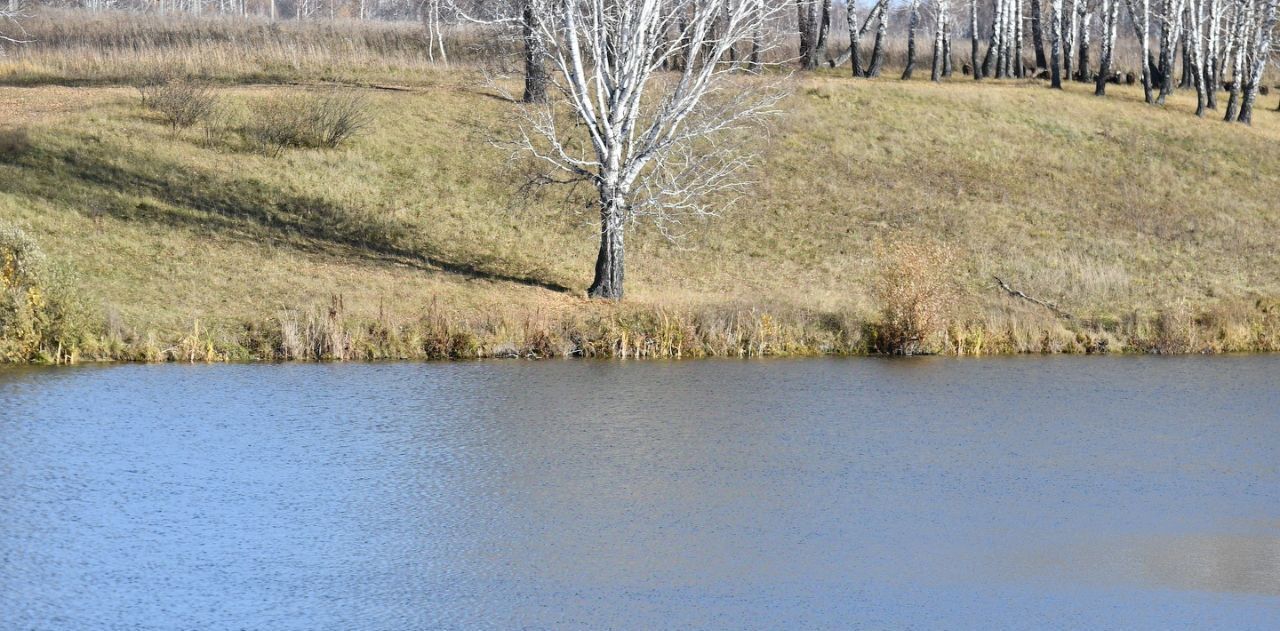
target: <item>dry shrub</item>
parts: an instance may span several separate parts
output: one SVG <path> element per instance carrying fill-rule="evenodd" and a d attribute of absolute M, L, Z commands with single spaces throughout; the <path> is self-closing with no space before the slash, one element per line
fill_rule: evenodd
<path fill-rule="evenodd" d="M 24 127 L 12 127 L 0 129 L 0 156 L 12 157 L 20 155 L 28 151 L 31 147 L 31 142 L 28 130 Z"/>
<path fill-rule="evenodd" d="M 292 94 L 273 97 L 255 107 L 254 115 L 244 129 L 247 139 L 268 155 L 277 156 L 286 148 L 335 148 L 367 128 L 371 122 L 368 99 L 362 94 L 348 89 L 320 94 Z"/>
<path fill-rule="evenodd" d="M 217 109 L 218 96 L 210 85 L 190 78 L 177 78 L 161 75 L 150 77 L 137 85 L 145 106 L 157 112 L 173 130 L 189 128 L 212 117 Z"/>
<path fill-rule="evenodd" d="M 956 307 L 958 298 L 952 268 L 954 257 L 944 246 L 926 242 L 901 241 L 882 248 L 879 254 L 880 270 L 871 290 L 879 306 L 879 320 L 867 333 L 875 352 L 890 354 L 912 355 L 931 351 L 930 342 L 933 338 L 944 335 L 948 317 Z"/>
<path fill-rule="evenodd" d="M 333 360 L 342 361 L 352 358 L 352 333 L 345 321 L 345 308 L 343 296 L 333 295 L 328 307 L 303 311 L 287 310 L 278 316 L 279 334 L 276 357 L 287 360 Z"/>

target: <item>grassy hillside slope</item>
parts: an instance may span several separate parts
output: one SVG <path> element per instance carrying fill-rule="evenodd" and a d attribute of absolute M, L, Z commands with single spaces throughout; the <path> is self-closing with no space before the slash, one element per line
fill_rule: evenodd
<path fill-rule="evenodd" d="M 9 127 L 0 146 L 0 218 L 25 229 L 53 259 L 76 270 L 75 288 L 102 323 L 81 355 L 156 359 L 333 355 L 363 357 L 516 354 L 706 354 L 864 351 L 881 308 L 870 289 L 884 269 L 876 256 L 892 243 L 935 241 L 955 254 L 947 275 L 960 289 L 931 348 L 951 352 L 1050 351 L 1113 350 L 1239 350 L 1280 348 L 1280 202 L 1280 114 L 1260 110 L 1252 128 L 1193 118 L 1187 94 L 1176 95 L 1165 109 L 1143 106 L 1135 88 L 1114 86 L 1105 100 L 1074 84 L 1064 96 L 1033 82 L 946 83 L 852 80 L 835 74 L 803 78 L 759 148 L 764 156 L 753 193 L 674 244 L 641 226 L 629 239 L 627 300 L 617 306 L 583 300 L 594 257 L 594 215 L 570 195 L 521 202 L 506 154 L 486 141 L 506 131 L 508 104 L 465 74 L 423 73 L 408 90 L 368 90 L 375 121 L 370 133 L 337 150 L 290 150 L 275 158 L 254 150 L 233 134 L 169 130 L 125 87 L 0 87 L 0 108 Z M 230 127 L 257 101 L 311 88 L 304 86 L 239 86 L 221 88 Z M 1075 316 L 1064 318 L 993 288 L 992 275 Z"/>

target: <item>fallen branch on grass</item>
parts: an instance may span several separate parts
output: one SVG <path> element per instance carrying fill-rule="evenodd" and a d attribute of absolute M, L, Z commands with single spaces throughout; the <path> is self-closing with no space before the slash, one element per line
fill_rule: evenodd
<path fill-rule="evenodd" d="M 1049 310 L 1059 317 L 1070 320 L 1075 320 L 1074 316 L 1064 311 L 1053 303 L 1037 299 L 1010 287 L 1005 281 L 998 277 L 992 276 L 999 288 L 1012 297 L 1024 300 L 1043 307 Z"/>

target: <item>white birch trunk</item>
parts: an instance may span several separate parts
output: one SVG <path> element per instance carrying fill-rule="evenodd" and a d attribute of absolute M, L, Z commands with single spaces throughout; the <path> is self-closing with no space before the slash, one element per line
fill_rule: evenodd
<path fill-rule="evenodd" d="M 686 216 L 709 217 L 744 191 L 752 156 L 725 137 L 746 132 L 772 113 L 782 93 L 759 79 L 735 77 L 733 66 L 725 62 L 734 43 L 750 37 L 760 24 L 778 13 L 776 7 L 760 12 L 755 0 L 529 0 L 552 71 L 547 76 L 561 98 L 549 104 L 523 104 L 516 148 L 550 171 L 537 177 L 537 182 L 591 182 L 598 193 L 599 247 L 594 276 L 588 296 L 615 300 L 623 297 L 625 226 L 646 216 L 666 235 Z M 675 56 L 683 56 L 679 73 L 659 73 Z M 574 124 L 564 126 L 562 110 L 571 110 Z M 676 27 L 680 37 L 667 36 Z"/>
<path fill-rule="evenodd" d="M 1062 48 L 1063 0 L 1051 0 L 1050 7 L 1051 19 L 1050 40 L 1050 56 L 1049 60 L 1051 88 L 1062 89 Z"/>
<path fill-rule="evenodd" d="M 945 26 L 949 18 L 949 0 L 939 0 L 934 40 L 934 47 L 931 80 L 935 82 L 940 82 L 945 70 L 945 63 L 944 59 L 945 51 Z"/>
<path fill-rule="evenodd" d="M 1236 0 L 1234 23 L 1229 49 L 1232 56 L 1232 81 L 1224 122 L 1235 122 L 1238 118 L 1241 90 L 1241 80 L 1244 70 L 1245 62 L 1247 30 L 1248 24 L 1251 20 L 1251 14 L 1252 4 L 1251 0 Z"/>
<path fill-rule="evenodd" d="M 1154 104 L 1153 83 L 1149 61 L 1150 55 L 1150 19 L 1151 13 L 1150 6 L 1151 0 L 1139 0 L 1141 11 L 1139 19 L 1141 26 L 1141 39 L 1140 43 L 1141 57 L 1143 61 L 1142 81 L 1145 103 Z"/>
<path fill-rule="evenodd" d="M 1267 63 L 1272 54 L 1271 42 L 1276 25 L 1279 0 L 1260 0 L 1263 4 L 1258 8 L 1255 22 L 1256 26 L 1251 41 L 1251 50 L 1249 66 L 1246 70 L 1243 99 L 1237 121 L 1251 125 L 1254 105 L 1262 83 Z"/>
<path fill-rule="evenodd" d="M 1095 96 L 1105 96 L 1106 86 L 1112 72 L 1112 58 L 1116 39 L 1118 16 L 1119 0 L 1102 0 L 1102 7 L 1103 18 L 1102 27 L 1101 59 L 1098 74 L 1095 84 Z"/>

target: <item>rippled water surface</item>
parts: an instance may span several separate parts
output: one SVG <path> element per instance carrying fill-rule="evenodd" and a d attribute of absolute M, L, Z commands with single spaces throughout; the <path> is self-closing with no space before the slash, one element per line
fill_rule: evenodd
<path fill-rule="evenodd" d="M 0 629 L 176 629 L 685 628 L 1280 628 L 1280 356 L 1204 358 L 1059 358 L 607 363 L 578 362 L 340 365 L 140 366 L 0 370 Z"/>

